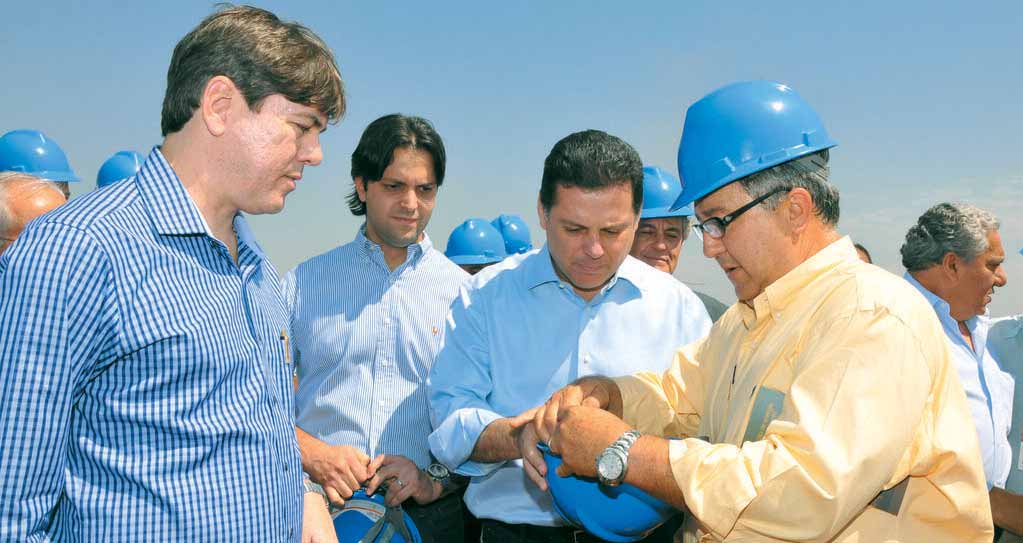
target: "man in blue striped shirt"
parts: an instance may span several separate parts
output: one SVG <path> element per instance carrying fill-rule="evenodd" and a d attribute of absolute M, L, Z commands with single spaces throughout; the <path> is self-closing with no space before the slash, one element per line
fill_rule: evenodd
<path fill-rule="evenodd" d="M 425 119 L 394 114 L 377 119 L 366 128 L 352 157 L 353 192 L 347 201 L 353 214 L 367 218 L 353 241 L 304 262 L 285 276 L 284 291 L 291 313 L 292 344 L 298 376 L 296 403 L 297 433 L 305 469 L 333 503 L 339 504 L 363 485 L 372 494 L 382 482 L 388 482 L 387 504 L 404 504 L 426 542 L 444 543 L 461 540 L 461 505 L 441 464 L 427 475 L 432 462 L 427 441 L 430 428 L 425 382 L 440 344 L 445 314 L 467 274 L 434 247 L 425 232 L 444 178 L 446 156 L 441 138 Z"/>
<path fill-rule="evenodd" d="M 339 71 L 328 47 L 308 29 L 252 7 L 228 7 L 208 17 L 177 44 L 172 58 L 162 116 L 163 145 L 153 149 L 138 175 L 106 190 L 92 192 L 32 222 L 0 260 L 0 527 L 0 540 L 110 542 L 165 541 L 299 541 L 303 510 L 302 471 L 293 431 L 290 368 L 285 339 L 287 316 L 275 270 L 254 239 L 241 213 L 278 213 L 305 168 L 321 162 L 320 130 L 343 114 L 345 104 Z"/>
<path fill-rule="evenodd" d="M 544 477 L 545 467 L 529 417 L 533 409 L 560 388 L 585 375 L 621 375 L 640 370 L 660 371 L 668 368 L 678 347 L 706 336 L 712 324 L 702 303 L 684 284 L 628 255 L 638 223 L 643 196 L 642 167 L 638 153 L 623 140 L 594 129 L 569 135 L 555 145 L 545 162 L 537 210 L 548 241 L 541 249 L 511 257 L 478 273 L 462 289 L 446 322 L 444 345 L 431 372 L 430 401 L 435 430 L 430 437 L 431 450 L 437 458 L 459 473 L 473 477 L 464 499 L 471 512 L 482 520 L 482 542 L 567 542 L 593 539 L 570 528 L 554 510 Z"/>

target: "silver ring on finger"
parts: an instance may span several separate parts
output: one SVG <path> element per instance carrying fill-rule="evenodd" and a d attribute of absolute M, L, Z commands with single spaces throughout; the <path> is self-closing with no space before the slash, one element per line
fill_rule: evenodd
<path fill-rule="evenodd" d="M 397 478 L 396 477 L 395 481 L 397 485 L 401 488 L 404 488 L 405 484 L 404 482 Z"/>

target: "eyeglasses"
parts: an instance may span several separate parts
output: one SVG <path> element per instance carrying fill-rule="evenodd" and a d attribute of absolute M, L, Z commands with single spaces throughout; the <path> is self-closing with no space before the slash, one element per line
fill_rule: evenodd
<path fill-rule="evenodd" d="M 790 191 L 791 188 L 780 187 L 757 198 L 745 205 L 722 217 L 712 217 L 701 223 L 697 223 L 693 224 L 693 228 L 699 233 L 703 233 L 712 238 L 719 239 L 723 237 L 727 226 L 744 213 L 777 193 Z"/>

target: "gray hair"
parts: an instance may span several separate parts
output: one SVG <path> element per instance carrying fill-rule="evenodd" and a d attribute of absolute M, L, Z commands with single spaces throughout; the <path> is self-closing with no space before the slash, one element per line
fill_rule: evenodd
<path fill-rule="evenodd" d="M 739 182 L 747 193 L 754 199 L 778 189 L 804 188 L 809 192 L 816 208 L 815 213 L 827 226 L 836 227 L 839 219 L 839 190 L 829 182 L 829 153 L 827 149 L 821 151 L 783 163 L 740 179 Z M 785 197 L 785 193 L 779 193 L 764 201 L 764 205 L 774 211 Z"/>
<path fill-rule="evenodd" d="M 988 249 L 988 233 L 1001 227 L 999 221 L 992 213 L 968 204 L 946 202 L 937 204 L 926 211 L 907 232 L 905 241 L 900 250 L 904 267 L 911 272 L 923 270 L 940 263 L 946 254 L 951 252 L 968 262 L 973 260 Z"/>
<path fill-rule="evenodd" d="M 11 227 L 12 215 L 8 202 L 8 193 L 11 187 L 17 184 L 19 189 L 23 190 L 30 193 L 40 190 L 52 190 L 64 195 L 63 191 L 55 182 L 20 172 L 10 171 L 0 172 L 0 233 L 5 232 Z"/>

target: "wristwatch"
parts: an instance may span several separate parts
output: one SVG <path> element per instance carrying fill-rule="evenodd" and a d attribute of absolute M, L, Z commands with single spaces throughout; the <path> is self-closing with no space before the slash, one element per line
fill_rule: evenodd
<path fill-rule="evenodd" d="M 438 462 L 434 462 L 427 466 L 425 473 L 433 480 L 440 484 L 441 488 L 441 497 L 468 484 L 468 478 L 451 472 L 446 466 Z"/>
<path fill-rule="evenodd" d="M 633 429 L 626 432 L 596 457 L 596 470 L 600 484 L 612 487 L 620 485 L 627 473 L 629 449 L 642 434 L 637 430 Z"/>
<path fill-rule="evenodd" d="M 427 466 L 426 471 L 427 475 L 432 479 L 443 485 L 446 479 L 450 478 L 450 472 L 446 466 L 438 462 L 434 462 Z"/>
<path fill-rule="evenodd" d="M 314 492 L 321 495 L 329 504 L 329 501 L 323 488 L 320 484 L 314 482 L 307 477 L 303 479 L 304 489 L 305 493 Z"/>

